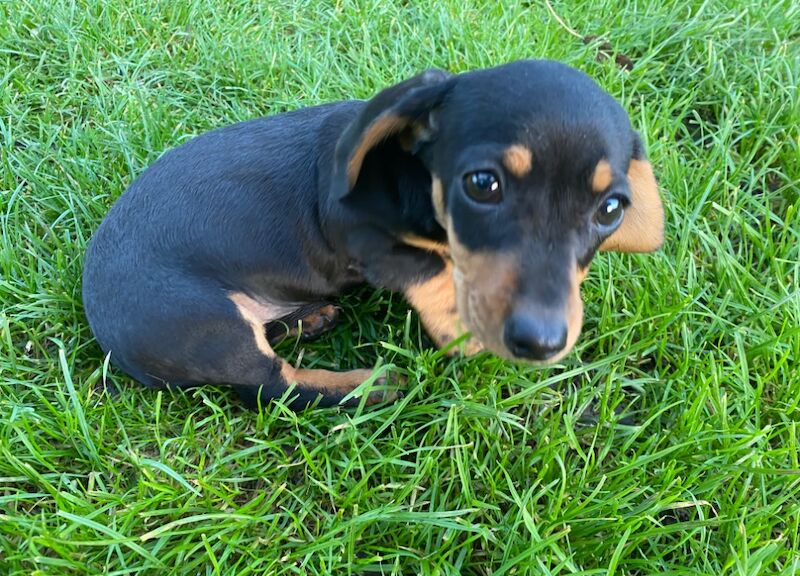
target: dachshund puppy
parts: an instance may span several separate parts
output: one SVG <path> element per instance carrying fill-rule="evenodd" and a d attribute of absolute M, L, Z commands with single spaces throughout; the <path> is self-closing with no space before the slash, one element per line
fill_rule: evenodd
<path fill-rule="evenodd" d="M 519 61 L 494 68 L 455 75 L 432 69 L 380 92 L 372 100 L 338 102 L 240 123 L 199 136 L 164 155 L 144 172 L 118 200 L 96 232 L 86 253 L 83 293 L 86 314 L 98 343 L 120 369 L 147 386 L 229 384 L 249 405 L 279 397 L 295 385 L 291 407 L 335 405 L 372 374 L 368 368 L 342 372 L 295 368 L 275 354 L 270 343 L 300 322 L 305 337 L 314 337 L 332 326 L 337 312 L 331 301 L 345 289 L 362 283 L 403 293 L 437 346 L 445 346 L 469 330 L 465 353 L 486 349 L 510 360 L 550 363 L 569 353 L 580 333 L 583 311 L 579 287 L 597 250 L 644 252 L 656 250 L 663 240 L 663 211 L 656 182 L 638 136 L 621 106 L 583 73 L 552 61 Z M 369 403 L 387 399 L 386 394 L 372 392 Z"/>

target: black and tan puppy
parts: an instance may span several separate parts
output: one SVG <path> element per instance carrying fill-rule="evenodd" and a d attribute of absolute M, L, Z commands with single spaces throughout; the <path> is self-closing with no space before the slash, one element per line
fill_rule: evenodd
<path fill-rule="evenodd" d="M 366 368 L 342 373 L 295 368 L 275 355 L 269 342 L 277 321 L 298 323 L 311 335 L 327 329 L 335 318 L 331 298 L 359 282 L 403 292 L 437 345 L 444 346 L 468 330 L 467 354 L 484 348 L 511 359 L 549 363 L 565 355 L 575 343 L 582 325 L 581 283 L 596 250 L 653 251 L 662 243 L 663 214 L 656 183 L 639 139 L 622 108 L 583 73 L 551 61 L 521 61 L 493 68 L 456 75 L 430 70 L 381 92 L 371 100 L 334 103 L 238 124 L 200 136 L 165 155 L 145 171 L 118 200 L 92 239 L 86 258 L 83 291 L 86 314 L 99 344 L 119 368 L 147 386 L 230 383 L 249 404 L 278 397 L 296 383 L 294 406 L 336 404 L 371 374 Z"/>

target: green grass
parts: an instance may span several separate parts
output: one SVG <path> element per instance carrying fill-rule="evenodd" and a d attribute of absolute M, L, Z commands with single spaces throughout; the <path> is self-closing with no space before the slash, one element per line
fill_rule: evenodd
<path fill-rule="evenodd" d="M 800 573 L 800 14 L 797 2 L 595 0 L 589 4 L 552 1 L 562 26 L 544 3 L 536 2 L 391 2 L 378 0 L 161 2 L 13 0 L 0 4 L 0 492 L 0 574 L 380 574 L 787 575 Z M 248 413 L 224 387 L 181 392 L 143 390 L 105 363 L 81 313 L 80 274 L 87 239 L 127 184 L 164 151 L 216 126 L 322 102 L 369 95 L 428 66 L 463 71 L 524 57 L 550 57 L 580 67 L 623 102 L 642 131 L 666 197 L 668 238 L 662 251 L 652 256 L 599 254 L 585 285 L 586 327 L 577 350 L 560 366 L 538 371 L 488 357 L 450 360 L 427 348 L 417 319 L 398 295 L 366 291 L 345 299 L 345 322 L 314 345 L 286 344 L 281 351 L 307 366 L 352 367 L 392 363 L 408 375 L 409 390 L 403 401 L 373 410 L 318 410 L 295 414 L 276 403 Z M 636 63 L 630 72 L 597 57 L 600 40 L 586 45 L 567 29 L 600 36 Z M 104 392 L 105 377 L 120 393 Z"/>

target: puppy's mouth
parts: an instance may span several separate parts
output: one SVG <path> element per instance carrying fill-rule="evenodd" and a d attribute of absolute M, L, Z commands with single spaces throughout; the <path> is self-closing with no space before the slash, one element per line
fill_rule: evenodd
<path fill-rule="evenodd" d="M 516 264 L 496 255 L 491 261 L 487 260 L 480 266 L 461 267 L 455 262 L 453 275 L 458 313 L 462 323 L 485 348 L 500 357 L 538 365 L 555 363 L 569 353 L 577 341 L 582 327 L 583 305 L 580 293 L 580 283 L 584 274 L 576 271 L 570 283 L 569 294 L 560 308 L 544 307 L 528 300 L 516 293 Z"/>

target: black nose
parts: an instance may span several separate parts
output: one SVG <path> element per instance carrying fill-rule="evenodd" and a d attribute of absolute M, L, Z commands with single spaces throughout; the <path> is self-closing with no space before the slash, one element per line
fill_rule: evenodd
<path fill-rule="evenodd" d="M 505 321 L 504 335 L 505 343 L 510 352 L 516 357 L 542 361 L 552 357 L 565 348 L 567 339 L 567 326 L 564 321 L 551 318 L 541 318 L 528 313 L 514 313 Z"/>

